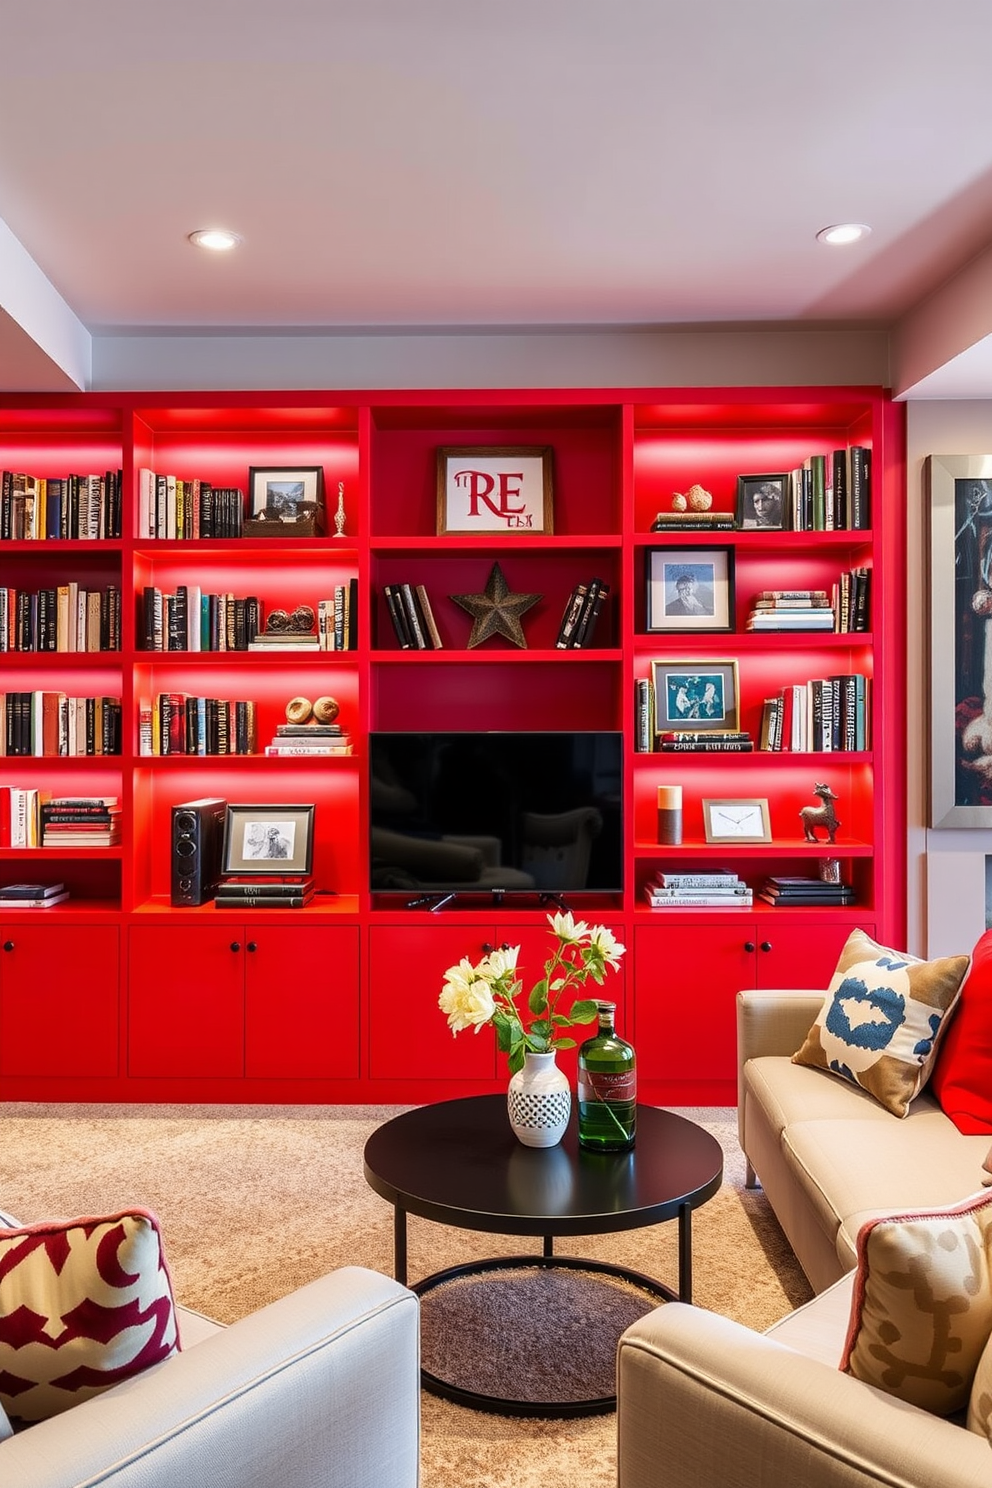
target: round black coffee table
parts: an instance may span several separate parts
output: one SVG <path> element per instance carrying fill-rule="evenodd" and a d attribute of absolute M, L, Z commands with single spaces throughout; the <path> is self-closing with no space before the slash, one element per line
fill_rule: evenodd
<path fill-rule="evenodd" d="M 628 1154 L 599 1154 L 579 1148 L 575 1111 L 561 1144 L 548 1150 L 523 1147 L 509 1129 L 505 1096 L 480 1096 L 428 1105 L 404 1113 L 381 1125 L 365 1143 L 364 1174 L 372 1189 L 394 1206 L 394 1277 L 407 1283 L 407 1213 L 475 1232 L 542 1236 L 542 1255 L 491 1260 L 435 1272 L 412 1287 L 420 1296 L 454 1279 L 470 1274 L 539 1267 L 582 1269 L 622 1279 L 663 1300 L 692 1301 L 691 1213 L 717 1193 L 723 1178 L 723 1151 L 714 1137 L 692 1121 L 656 1107 L 638 1106 L 636 1144 Z M 678 1219 L 678 1290 L 639 1273 L 605 1263 L 553 1256 L 555 1236 L 598 1235 L 643 1227 Z M 528 1401 L 463 1389 L 424 1370 L 424 1388 L 464 1404 L 505 1414 L 574 1415 L 599 1413 L 616 1406 L 613 1394 L 566 1402 Z"/>

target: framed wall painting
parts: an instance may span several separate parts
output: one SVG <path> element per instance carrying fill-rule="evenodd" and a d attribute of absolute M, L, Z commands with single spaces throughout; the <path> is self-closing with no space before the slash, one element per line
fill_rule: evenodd
<path fill-rule="evenodd" d="M 720 660 L 694 658 L 687 660 L 655 660 L 651 662 L 655 704 L 655 732 L 687 730 L 700 732 L 739 730 L 739 700 L 738 667 L 736 659 Z"/>
<path fill-rule="evenodd" d="M 437 534 L 500 533 L 553 533 L 552 449 L 548 446 L 448 446 L 437 450 Z"/>
<path fill-rule="evenodd" d="M 929 787 L 929 824 L 932 828 L 992 828 L 992 455 L 928 456 L 924 463 L 924 508 L 928 523 L 929 562 L 928 567 Z"/>
<path fill-rule="evenodd" d="M 657 547 L 646 550 L 646 630 L 650 633 L 695 632 L 728 632 L 734 630 L 734 551 L 729 548 L 709 548 Z"/>
<path fill-rule="evenodd" d="M 926 957 L 931 958 L 969 953 L 981 935 L 992 926 L 992 855 L 984 852 L 930 845 L 926 855 Z"/>
<path fill-rule="evenodd" d="M 225 827 L 222 872 L 226 875 L 310 874 L 313 862 L 313 824 L 315 809 L 313 804 L 239 804 L 228 805 Z"/>

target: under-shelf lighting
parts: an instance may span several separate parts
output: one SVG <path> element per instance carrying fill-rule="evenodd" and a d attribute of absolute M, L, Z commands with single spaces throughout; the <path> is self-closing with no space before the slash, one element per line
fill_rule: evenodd
<path fill-rule="evenodd" d="M 843 223 L 826 227 L 817 232 L 816 237 L 818 241 L 833 245 L 847 245 L 858 241 L 871 234 L 871 229 L 868 225 L 861 223 Z"/>
<path fill-rule="evenodd" d="M 213 228 L 193 231 L 188 236 L 189 241 L 195 245 L 216 252 L 224 252 L 229 251 L 239 246 L 243 240 L 240 235 L 225 229 Z"/>

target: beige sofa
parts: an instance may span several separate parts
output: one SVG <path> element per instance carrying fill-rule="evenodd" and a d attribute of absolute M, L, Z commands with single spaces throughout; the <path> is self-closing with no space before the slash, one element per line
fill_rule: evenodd
<path fill-rule="evenodd" d="M 952 1204 L 981 1189 L 989 1137 L 962 1135 L 925 1090 L 902 1120 L 891 1116 L 863 1091 L 824 1072 L 791 1063 L 823 1002 L 824 991 L 743 992 L 738 998 L 739 1132 L 751 1183 L 759 1180 L 817 1296 L 762 1335 L 701 1309 L 673 1303 L 657 1309 L 625 1333 L 618 1354 L 619 1488 L 839 1488 L 883 1484 L 896 1488 L 987 1488 L 992 1481 L 992 1454 L 986 1438 L 889 1395 L 838 1370 L 849 1318 L 858 1229 L 878 1213 Z"/>
<path fill-rule="evenodd" d="M 181 1352 L 135 1378 L 0 1442 L 0 1483 L 13 1488 L 190 1488 L 194 1485 L 229 1485 L 243 1488 L 417 1488 L 419 1452 L 419 1307 L 413 1293 L 378 1273 L 350 1266 L 333 1272 L 226 1328 L 179 1307 Z"/>

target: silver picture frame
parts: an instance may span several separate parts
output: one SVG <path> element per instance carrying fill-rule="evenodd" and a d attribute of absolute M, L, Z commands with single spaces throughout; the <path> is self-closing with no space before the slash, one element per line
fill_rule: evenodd
<path fill-rule="evenodd" d="M 929 740 L 928 805 L 929 826 L 935 829 L 992 829 L 992 454 L 974 455 L 929 455 L 923 465 L 924 506 L 928 527 L 929 575 L 928 612 Z"/>

